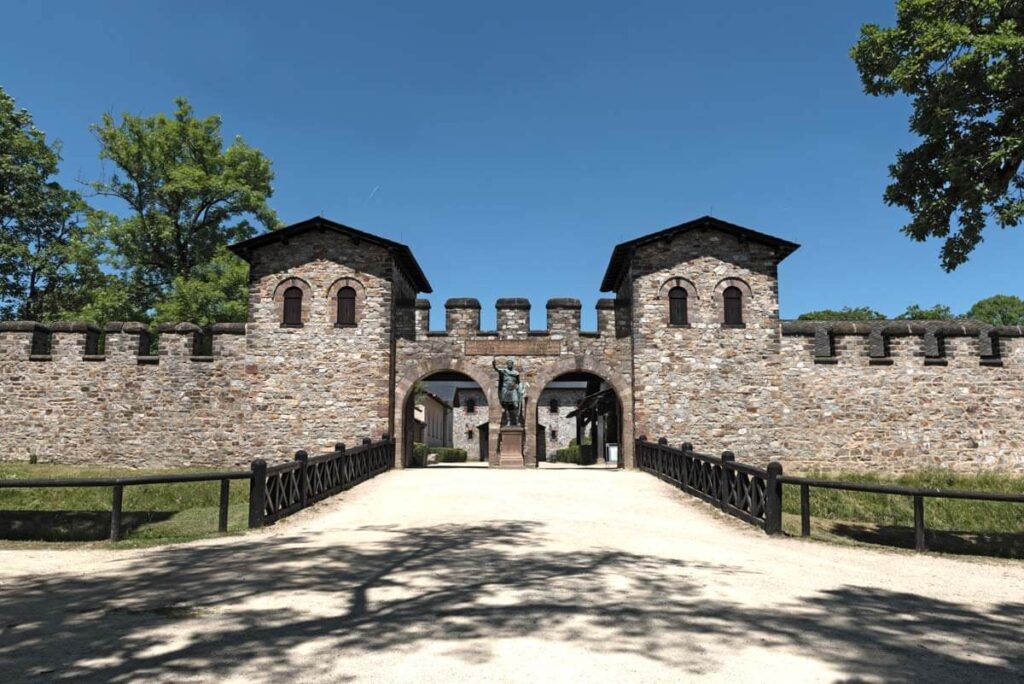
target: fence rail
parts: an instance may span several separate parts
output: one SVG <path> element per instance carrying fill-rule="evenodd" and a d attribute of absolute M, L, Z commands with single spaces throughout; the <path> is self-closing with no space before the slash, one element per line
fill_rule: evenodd
<path fill-rule="evenodd" d="M 386 436 L 374 444 L 367 438 L 360 447 L 350 450 L 340 443 L 335 446 L 335 451 L 309 458 L 304 451 L 297 452 L 295 461 L 269 466 L 261 459 L 254 460 L 249 470 L 121 477 L 30 479 L 0 479 L 0 489 L 94 487 L 111 488 L 111 507 L 110 540 L 115 542 L 121 540 L 124 490 L 126 486 L 219 481 L 218 532 L 227 532 L 230 480 L 250 480 L 250 490 L 248 524 L 250 528 L 262 527 L 390 469 L 394 462 L 394 441 Z"/>
<path fill-rule="evenodd" d="M 724 511 L 749 523 L 763 527 L 770 534 L 781 533 L 781 484 L 778 479 L 782 471 L 780 464 L 773 463 L 765 470 L 735 461 L 734 455 L 726 450 L 720 457 L 695 452 L 689 442 L 677 449 L 669 446 L 664 438 L 653 444 L 642 437 L 636 444 L 636 462 L 638 467 L 671 483 L 687 493 L 719 507 Z"/>
<path fill-rule="evenodd" d="M 929 498 L 939 498 L 995 502 L 1018 503 L 1024 504 L 1024 494 L 993 492 L 938 489 L 837 481 L 809 478 L 784 476 L 779 479 L 784 484 L 799 486 L 800 498 L 801 537 L 810 537 L 811 520 L 810 509 L 810 488 L 818 488 L 913 497 L 915 550 L 927 551 L 927 530 L 925 522 L 924 499 Z"/>
<path fill-rule="evenodd" d="M 360 447 L 350 450 L 340 443 L 335 446 L 335 451 L 311 457 L 304 451 L 297 452 L 293 462 L 269 467 L 260 459 L 253 462 L 250 492 L 250 528 L 274 522 L 316 502 L 352 487 L 391 468 L 394 462 L 394 441 L 386 438 L 374 444 L 367 439 Z"/>
<path fill-rule="evenodd" d="M 636 462 L 638 467 L 680 488 L 685 492 L 719 507 L 724 511 L 752 524 L 762 526 L 769 535 L 782 534 L 782 494 L 784 485 L 798 486 L 800 493 L 801 537 L 810 536 L 810 489 L 817 488 L 913 497 L 915 548 L 919 551 L 927 551 L 924 499 L 940 498 L 1024 504 L 1024 494 L 923 488 L 798 477 L 784 475 L 782 465 L 773 461 L 764 469 L 737 462 L 733 453 L 728 451 L 717 457 L 695 452 L 689 442 L 677 449 L 669 446 L 665 437 L 653 443 L 642 437 L 636 441 Z"/>

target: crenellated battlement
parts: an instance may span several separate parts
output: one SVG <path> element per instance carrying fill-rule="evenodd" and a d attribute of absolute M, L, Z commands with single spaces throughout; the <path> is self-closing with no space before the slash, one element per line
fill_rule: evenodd
<path fill-rule="evenodd" d="M 783 336 L 808 338 L 804 347 L 816 364 L 834 365 L 842 363 L 845 358 L 866 357 L 867 365 L 878 366 L 892 365 L 897 359 L 921 357 L 924 365 L 945 366 L 951 359 L 964 360 L 974 359 L 981 366 L 1002 366 L 1007 360 L 1016 358 L 1012 353 L 1019 345 L 1016 340 L 1024 337 L 1024 326 L 994 326 L 976 321 L 919 321 L 897 320 L 867 321 L 790 321 L 781 321 L 781 332 Z"/>
<path fill-rule="evenodd" d="M 578 298 L 550 298 L 546 304 L 546 330 L 530 330 L 530 320 L 531 302 L 525 297 L 498 298 L 495 304 L 496 314 L 496 330 L 481 330 L 481 306 L 479 300 L 472 298 L 449 298 L 445 304 L 446 318 L 444 331 L 430 331 L 430 301 L 417 298 L 415 305 L 415 328 L 417 338 L 449 336 L 458 337 L 478 337 L 506 339 L 525 339 L 530 337 L 551 336 L 560 338 L 605 336 L 614 337 L 616 333 L 616 319 L 629 314 L 615 299 L 600 299 L 596 304 L 598 324 L 596 331 L 581 331 L 581 318 L 582 304 Z"/>
<path fill-rule="evenodd" d="M 47 325 L 33 321 L 0 321 L 0 358 L 10 361 L 22 361 L 68 363 L 77 361 L 121 363 L 136 363 L 142 365 L 153 365 L 161 362 L 170 363 L 177 360 L 208 361 L 231 356 L 244 357 L 246 327 L 244 323 L 219 323 L 204 331 L 200 326 L 188 322 L 159 324 L 155 330 L 140 322 L 108 322 L 102 329 L 93 323 L 84 321 L 58 321 Z M 157 338 L 156 353 L 151 353 L 153 339 Z"/>

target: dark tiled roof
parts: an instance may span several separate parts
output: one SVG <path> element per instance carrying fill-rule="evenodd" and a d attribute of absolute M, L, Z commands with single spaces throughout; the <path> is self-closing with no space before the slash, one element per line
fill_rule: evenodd
<path fill-rule="evenodd" d="M 714 218 L 709 215 L 624 242 L 615 247 L 601 285 L 601 291 L 606 292 L 615 291 L 618 287 L 634 251 L 637 247 L 668 238 L 697 229 L 713 229 L 748 240 L 762 243 L 775 247 L 778 251 L 780 261 L 797 249 L 799 245 L 794 243 Z"/>
<path fill-rule="evenodd" d="M 304 221 L 239 242 L 229 247 L 235 254 L 248 261 L 248 255 L 253 250 L 314 229 L 328 230 L 381 246 L 387 249 L 418 292 L 432 293 L 432 289 L 427 279 L 408 246 L 320 217 L 315 217 Z"/>

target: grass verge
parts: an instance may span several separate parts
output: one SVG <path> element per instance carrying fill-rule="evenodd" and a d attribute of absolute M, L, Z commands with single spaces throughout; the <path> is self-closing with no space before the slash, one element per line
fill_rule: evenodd
<path fill-rule="evenodd" d="M 925 522 L 929 549 L 942 552 L 1024 558 L 1024 504 L 925 498 Z M 910 548 L 914 546 L 912 497 L 904 496 L 820 489 L 812 487 L 810 493 L 812 527 L 810 536 L 835 541 L 850 541 Z M 898 486 L 1020 493 L 1024 491 L 1024 477 L 996 473 L 964 474 L 935 470 L 896 476 L 856 473 L 804 473 L 807 477 L 865 483 L 892 484 Z M 783 492 L 784 532 L 796 535 L 800 533 L 800 502 L 798 485 L 785 485 Z"/>
<path fill-rule="evenodd" d="M 112 491 L 110 487 L 0 489 L 0 540 L 47 542 L 103 542 L 109 538 Z M 129 547 L 186 541 L 217 535 L 219 481 L 125 486 L 123 505 L 123 541 L 117 545 Z M 0 464 L 0 479 L 53 478 L 85 478 L 204 472 L 210 469 L 192 469 L 142 470 L 42 464 Z M 236 480 L 230 482 L 228 533 L 242 532 L 247 528 L 248 508 L 248 480 Z"/>

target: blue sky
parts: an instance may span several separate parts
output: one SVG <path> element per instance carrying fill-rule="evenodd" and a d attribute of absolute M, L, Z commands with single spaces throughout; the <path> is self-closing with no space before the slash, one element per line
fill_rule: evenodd
<path fill-rule="evenodd" d="M 948 275 L 938 265 L 939 242 L 916 244 L 898 232 L 906 216 L 880 201 L 896 150 L 914 144 L 907 131 L 908 101 L 866 97 L 848 52 L 863 22 L 893 23 L 895 0 L 797 0 L 713 2 L 297 2 L 7 2 L 0 54 L 0 83 L 49 135 L 63 140 L 63 180 L 94 179 L 101 173 L 97 144 L 87 129 L 103 113 L 172 111 L 174 96 L 188 96 L 200 114 L 220 113 L 228 136 L 239 134 L 273 159 L 276 177 L 273 205 L 286 223 L 318 214 L 410 244 L 433 285 L 433 328 L 443 327 L 443 300 L 471 295 L 482 300 L 485 326 L 493 326 L 496 297 L 530 297 L 534 328 L 543 328 L 547 298 L 570 295 L 584 300 L 584 327 L 592 327 L 599 284 L 613 244 L 709 213 L 804 245 L 780 267 L 781 311 L 784 318 L 817 308 L 868 305 L 895 316 L 909 304 L 946 303 L 958 312 L 991 293 L 1024 294 L 1018 273 L 1024 230 L 992 231 L 967 265 Z"/>

